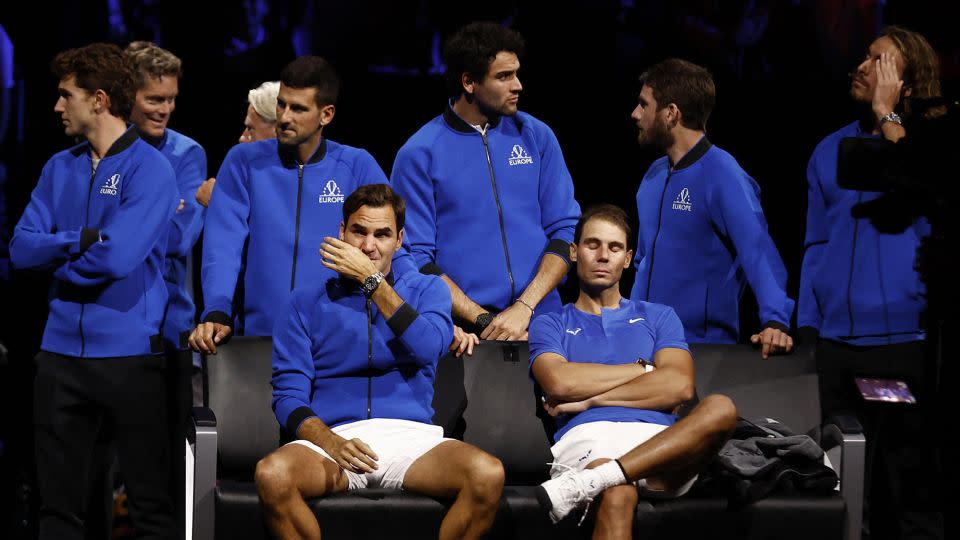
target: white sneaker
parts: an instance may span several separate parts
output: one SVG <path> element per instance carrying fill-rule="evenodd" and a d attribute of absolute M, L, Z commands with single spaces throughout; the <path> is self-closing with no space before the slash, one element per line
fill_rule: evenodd
<path fill-rule="evenodd" d="M 552 463 L 549 465 L 559 465 L 568 469 L 557 477 L 541 484 L 535 490 L 538 501 L 544 509 L 548 510 L 551 521 L 556 524 L 573 511 L 582 508 L 584 513 L 580 521 L 581 525 L 586 516 L 589 506 L 593 499 L 590 494 L 591 488 L 582 476 L 581 472 L 563 464 L 556 464 Z"/>

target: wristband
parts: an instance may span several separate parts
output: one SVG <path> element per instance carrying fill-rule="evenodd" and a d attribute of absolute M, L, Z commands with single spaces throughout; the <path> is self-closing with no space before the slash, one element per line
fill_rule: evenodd
<path fill-rule="evenodd" d="M 519 298 L 515 301 L 522 304 L 528 308 L 531 312 L 531 314 L 535 314 L 535 309 L 531 305 L 524 301 L 520 298 Z"/>

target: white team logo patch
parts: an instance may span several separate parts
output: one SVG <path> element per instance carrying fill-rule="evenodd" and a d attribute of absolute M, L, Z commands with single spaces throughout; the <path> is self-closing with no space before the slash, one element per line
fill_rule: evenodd
<path fill-rule="evenodd" d="M 629 324 L 633 324 L 640 321 L 644 321 L 645 320 L 643 317 L 639 317 L 637 318 L 632 318 L 628 320 Z"/>
<path fill-rule="evenodd" d="M 684 187 L 678 194 L 672 205 L 672 209 L 675 210 L 691 212 L 692 208 L 690 193 L 688 188 Z"/>
<path fill-rule="evenodd" d="M 325 184 L 323 192 L 319 197 L 319 204 L 336 203 L 344 203 L 345 198 L 336 182 L 332 179 Z"/>
<path fill-rule="evenodd" d="M 508 161 L 511 166 L 528 164 L 532 164 L 533 160 L 523 147 L 519 145 L 514 145 L 512 148 L 511 154 Z"/>
<path fill-rule="evenodd" d="M 118 190 L 121 177 L 119 173 L 115 173 L 106 180 L 103 185 L 100 189 L 100 194 L 116 196 L 118 194 Z"/>
<path fill-rule="evenodd" d="M 575 336 L 578 335 L 582 328 L 579 327 L 573 330 L 567 329 L 565 331 L 570 334 Z"/>

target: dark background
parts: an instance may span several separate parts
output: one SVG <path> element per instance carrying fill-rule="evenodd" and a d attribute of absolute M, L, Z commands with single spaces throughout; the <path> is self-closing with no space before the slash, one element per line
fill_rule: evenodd
<path fill-rule="evenodd" d="M 463 23 L 480 19 L 500 21 L 520 31 L 529 43 L 520 76 L 524 89 L 520 107 L 548 123 L 556 132 L 575 183 L 577 198 L 583 208 L 601 201 L 624 206 L 636 224 L 634 196 L 640 179 L 656 153 L 638 148 L 630 114 L 636 104 L 638 73 L 662 58 L 677 56 L 708 66 L 717 82 L 717 105 L 708 125 L 710 140 L 733 154 L 758 183 L 770 231 L 789 272 L 789 292 L 795 299 L 802 253 L 806 203 L 805 163 L 821 138 L 855 119 L 857 110 L 848 98 L 849 74 L 862 59 L 867 46 L 884 24 L 898 23 L 925 34 L 941 55 L 945 93 L 956 99 L 960 80 L 960 43 L 955 32 L 959 3 L 942 1 L 744 0 L 492 1 L 468 8 L 453 2 L 366 0 L 343 2 L 255 0 L 212 2 L 110 0 L 95 2 L 22 2 L 0 9 L 0 23 L 14 46 L 12 78 L 4 78 L 0 140 L 0 183 L 5 197 L 0 234 L 5 242 L 26 204 L 43 164 L 53 153 L 71 145 L 52 109 L 58 94 L 48 63 L 59 50 L 110 40 L 122 46 L 134 39 L 150 39 L 181 57 L 185 71 L 170 127 L 195 138 L 207 151 L 211 176 L 241 133 L 248 89 L 277 77 L 284 64 L 299 54 L 318 54 L 333 62 L 342 77 L 341 97 L 329 138 L 369 150 L 389 175 L 396 150 L 421 125 L 441 112 L 446 103 L 437 44 Z M 0 534 L 10 525 L 22 532 L 23 480 L 30 478 L 29 449 L 31 358 L 37 349 L 46 315 L 45 282 L 41 276 L 9 272 L 5 243 L 0 241 L 0 341 L 9 348 L 8 363 L 0 367 Z M 754 304 L 747 294 L 743 318 L 745 332 L 756 325 Z M 563 289 L 565 301 L 574 298 L 573 279 Z M 624 276 L 624 293 L 628 292 L 633 273 Z M 953 170 L 942 181 L 957 181 Z"/>

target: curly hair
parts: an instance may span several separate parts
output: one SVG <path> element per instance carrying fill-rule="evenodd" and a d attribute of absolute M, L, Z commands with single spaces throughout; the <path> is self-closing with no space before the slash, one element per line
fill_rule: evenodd
<path fill-rule="evenodd" d="M 136 87 L 141 88 L 146 84 L 149 78 L 159 78 L 163 76 L 169 76 L 179 79 L 182 75 L 182 62 L 178 57 L 169 51 L 160 47 L 149 41 L 133 41 L 126 47 L 125 52 L 132 61 L 138 78 Z"/>
<path fill-rule="evenodd" d="M 446 67 L 445 77 L 449 94 L 452 98 L 458 98 L 464 91 L 461 80 L 462 75 L 467 72 L 473 80 L 481 81 L 486 77 L 489 67 L 499 52 L 511 52 L 519 57 L 523 55 L 525 44 L 524 38 L 517 32 L 493 22 L 473 22 L 461 28 L 446 41 L 443 54 Z"/>
<path fill-rule="evenodd" d="M 66 50 L 57 54 L 51 64 L 51 72 L 61 81 L 73 76 L 78 87 L 92 94 L 98 90 L 103 90 L 109 98 L 111 115 L 127 120 L 131 111 L 135 94 L 135 76 L 131 61 L 117 45 L 108 43 L 94 43 L 83 47 Z"/>
<path fill-rule="evenodd" d="M 914 100 L 922 100 L 941 97 L 940 64 L 938 55 L 928 41 L 920 34 L 897 25 L 892 25 L 885 28 L 878 37 L 886 37 L 890 39 L 902 56 L 904 62 L 903 73 L 904 89 L 911 88 L 911 94 L 902 99 L 904 116 L 909 117 L 912 112 Z M 944 111 L 944 107 L 932 107 L 925 112 L 926 117 L 936 116 Z"/>
<path fill-rule="evenodd" d="M 269 81 L 264 83 L 253 89 L 249 90 L 248 95 L 248 103 L 253 106 L 256 113 L 264 120 L 270 123 L 275 123 L 277 119 L 277 98 L 280 84 L 279 81 Z"/>

